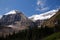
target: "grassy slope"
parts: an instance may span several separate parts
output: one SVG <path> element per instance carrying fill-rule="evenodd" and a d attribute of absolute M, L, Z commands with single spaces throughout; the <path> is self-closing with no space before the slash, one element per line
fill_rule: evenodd
<path fill-rule="evenodd" d="M 55 33 L 43 39 L 44 40 L 60 40 L 60 32 L 56 33 Z"/>
<path fill-rule="evenodd" d="M 60 40 L 60 32 L 56 33 L 55 33 L 49 36 L 44 38 L 43 40 Z M 59 25 L 60 23 L 60 14 L 57 16 L 56 15 L 56 20 L 57 18 Z M 60 12 L 57 12 L 59 13 L 60 13 Z M 60 28 L 60 25 L 59 26 Z M 60 30 L 60 29 L 59 28 L 59 30 Z"/>

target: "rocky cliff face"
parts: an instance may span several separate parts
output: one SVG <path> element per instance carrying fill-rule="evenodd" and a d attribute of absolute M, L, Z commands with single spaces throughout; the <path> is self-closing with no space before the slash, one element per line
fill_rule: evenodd
<path fill-rule="evenodd" d="M 43 23 L 44 26 L 51 27 L 56 27 L 54 26 L 59 24 L 60 25 L 59 23 L 60 19 L 60 10 L 57 12 L 55 12 L 57 13 L 48 20 Z"/>
<path fill-rule="evenodd" d="M 54 15 L 56 15 L 57 12 L 58 12 L 58 10 L 53 10 L 38 15 L 33 15 L 31 17 L 28 18 L 30 19 L 37 24 L 38 27 L 42 27 L 44 25 L 45 28 L 45 23 L 47 25 L 49 24 L 49 26 L 52 26 L 54 23 L 51 22 L 51 25 L 50 25 L 50 21 L 56 20 L 54 18 L 51 18 L 54 17 Z M 47 20 L 48 22 L 46 22 Z M 49 20 L 51 20 L 49 21 Z M 52 19 L 53 19 L 53 20 Z"/>
<path fill-rule="evenodd" d="M 6 35 L 7 34 L 20 31 L 21 30 L 30 29 L 28 28 L 33 26 L 33 25 L 32 21 L 27 18 L 23 13 L 16 10 L 13 10 L 9 12 L 2 16 L 2 18 L 0 20 L 0 34 L 2 34 L 2 33 Z M 2 32 L 2 30 L 3 30 L 3 31 Z"/>
<path fill-rule="evenodd" d="M 0 25 L 4 25 L 11 26 L 12 25 L 17 27 L 21 27 L 25 26 L 23 27 L 29 26 L 29 21 L 30 21 L 23 13 L 16 10 L 12 10 L 14 11 L 11 11 L 8 13 L 4 15 L 3 16 L 0 21 Z"/>

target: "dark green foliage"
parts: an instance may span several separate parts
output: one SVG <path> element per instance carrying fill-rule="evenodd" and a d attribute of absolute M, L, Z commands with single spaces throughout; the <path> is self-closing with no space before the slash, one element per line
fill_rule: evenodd
<path fill-rule="evenodd" d="M 44 40 L 60 40 L 60 32 L 56 33 L 55 33 L 43 39 Z"/>
<path fill-rule="evenodd" d="M 57 16 L 55 17 L 58 19 L 60 19 L 60 14 Z"/>
<path fill-rule="evenodd" d="M 52 33 L 54 32 L 50 31 L 53 29 L 45 28 L 40 28 L 42 29 L 38 28 L 31 28 L 33 29 L 24 30 L 20 31 L 20 32 L 15 34 L 14 32 L 13 35 L 10 35 L 5 38 L 2 37 L 1 39 L 4 40 L 2 39 L 7 40 L 39 40 L 51 34 Z"/>
<path fill-rule="evenodd" d="M 49 28 L 46 26 L 45 28 L 41 27 L 42 28 L 38 28 L 36 27 L 32 28 L 20 31 L 19 32 L 15 34 L 15 32 L 13 32 L 13 35 L 6 36 L 6 38 L 2 37 L 4 36 L 0 37 L 0 40 L 39 40 L 43 39 L 43 38 L 48 36 L 52 34 L 53 33 L 55 33 L 58 28 L 56 30 L 56 27 L 50 28 Z"/>

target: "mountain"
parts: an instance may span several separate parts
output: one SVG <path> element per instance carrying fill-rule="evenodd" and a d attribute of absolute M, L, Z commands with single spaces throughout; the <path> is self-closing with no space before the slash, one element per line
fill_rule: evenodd
<path fill-rule="evenodd" d="M 13 10 L 9 12 L 5 14 L 4 14 L 0 20 L 0 35 L 2 32 L 4 36 L 5 33 L 5 35 L 10 33 L 11 31 L 11 33 L 20 31 L 21 30 L 29 29 L 29 25 L 31 28 L 33 25 L 32 21 L 27 18 L 23 13 L 18 11 L 19 10 Z"/>
<path fill-rule="evenodd" d="M 59 29 L 60 23 L 60 11 L 59 9 L 57 13 L 56 11 L 56 14 L 49 19 L 43 23 L 44 26 L 51 27 L 58 27 Z"/>
<path fill-rule="evenodd" d="M 33 15 L 29 17 L 28 18 L 34 21 L 39 20 L 45 20 L 50 18 L 54 15 L 55 15 L 58 10 L 52 10 L 41 14 L 35 15 Z"/>
<path fill-rule="evenodd" d="M 21 32 L 21 31 L 24 31 L 25 32 L 26 28 L 30 36 L 33 33 L 35 35 L 35 32 L 38 34 L 39 33 L 40 36 L 40 33 L 41 33 L 41 36 L 50 34 L 56 31 L 58 31 L 59 30 L 60 31 L 60 27 L 59 27 L 60 26 L 60 10 L 52 10 L 42 14 L 36 15 L 35 16 L 33 15 L 33 16 L 29 17 L 28 18 L 23 14 L 23 12 L 20 12 L 18 10 L 13 10 L 5 14 L 0 18 L 0 36 L 4 36 L 5 37 L 6 35 L 12 35 L 13 33 L 18 33 L 20 31 Z M 51 27 L 53 27 L 51 28 Z M 38 31 L 36 32 L 36 31 Z M 39 27 L 39 28 L 38 28 Z M 38 33 L 37 32 L 38 32 Z M 27 34 L 28 35 L 28 34 Z M 35 38 L 36 38 L 36 37 Z"/>
<path fill-rule="evenodd" d="M 48 20 L 55 15 L 58 11 L 58 9 L 56 10 L 52 10 L 41 14 L 35 15 L 33 15 L 29 17 L 28 18 L 34 22 L 36 23 L 34 24 L 38 25 L 36 26 L 40 28 L 43 24 L 44 22 Z"/>
<path fill-rule="evenodd" d="M 0 24 L 3 25 L 10 25 L 8 26 L 13 25 L 14 25 L 17 26 L 15 25 L 19 26 L 26 26 L 24 25 L 28 24 L 28 20 L 29 20 L 23 13 L 16 10 L 13 10 L 3 15 L 0 21 Z M 22 25 L 20 25 L 20 24 L 21 24 Z"/>
<path fill-rule="evenodd" d="M 4 15 L 14 14 L 21 13 L 17 10 L 13 10 L 5 14 Z"/>
<path fill-rule="evenodd" d="M 22 12 L 19 12 L 15 10 L 13 10 L 3 15 L 2 19 L 1 17 L 1 22 L 5 23 L 4 24 L 4 25 L 8 25 L 13 24 L 13 22 L 21 21 L 22 19 L 20 18 L 22 18 L 26 20 L 28 18 L 24 16 Z M 21 16 L 22 16 L 23 17 L 21 17 Z M 8 24 L 8 22 L 9 22 L 9 23 Z"/>

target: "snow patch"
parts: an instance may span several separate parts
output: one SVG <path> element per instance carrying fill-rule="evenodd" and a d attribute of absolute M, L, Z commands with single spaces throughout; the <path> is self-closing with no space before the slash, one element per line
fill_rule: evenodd
<path fill-rule="evenodd" d="M 14 14 L 19 13 L 20 13 L 18 10 L 13 10 L 9 12 L 5 14 L 4 15 Z"/>
<path fill-rule="evenodd" d="M 55 15 L 58 10 L 52 10 L 47 12 L 37 15 L 33 15 L 29 17 L 28 18 L 34 21 L 39 20 L 49 19 L 50 18 L 54 15 Z"/>

